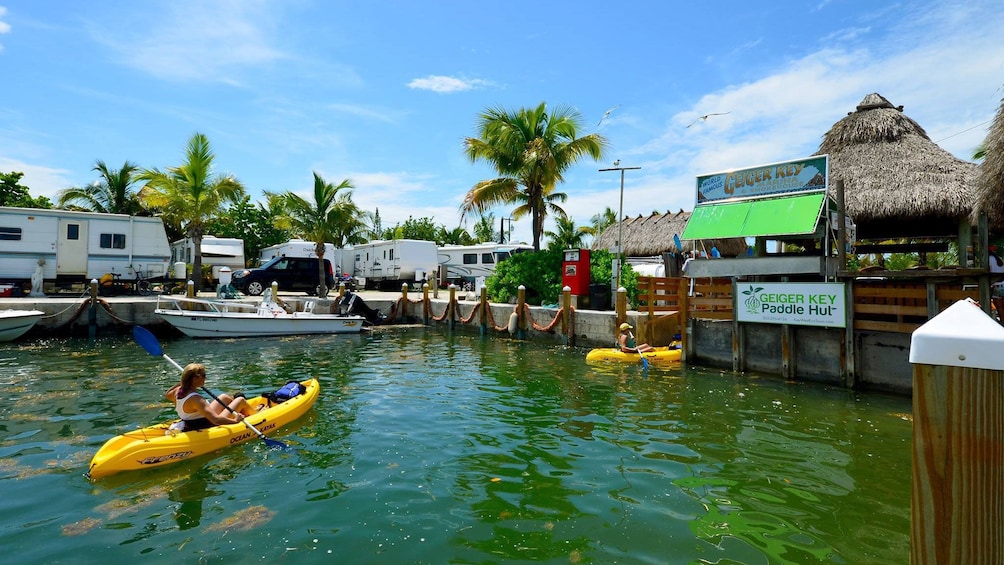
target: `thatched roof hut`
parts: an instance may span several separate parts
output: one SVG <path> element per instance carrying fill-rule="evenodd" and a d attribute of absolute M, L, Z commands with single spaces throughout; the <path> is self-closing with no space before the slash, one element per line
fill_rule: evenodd
<path fill-rule="evenodd" d="M 904 114 L 902 106 L 896 107 L 879 94 L 873 93 L 866 96 L 855 110 L 839 121 L 825 134 L 817 154 L 830 154 L 830 189 L 832 194 L 835 180 L 844 180 L 846 213 L 856 222 L 858 239 L 878 240 L 882 239 L 957 236 L 961 222 L 967 222 L 974 206 L 977 165 L 957 158 L 934 143 L 919 124 Z"/>
<path fill-rule="evenodd" d="M 747 246 L 745 240 L 741 238 L 720 239 L 701 241 L 682 241 L 683 250 L 677 248 L 673 236 L 682 234 L 692 213 L 681 210 L 677 213 L 655 214 L 645 217 L 627 218 L 623 219 L 623 249 L 626 257 L 647 257 L 658 256 L 665 252 L 677 253 L 698 250 L 709 252 L 713 247 L 717 247 L 721 254 L 726 257 L 734 257 L 745 253 Z M 592 249 L 616 249 L 620 230 L 620 223 L 615 223 L 603 231 L 593 242 Z"/>
<path fill-rule="evenodd" d="M 989 130 L 984 143 L 985 155 L 983 161 L 979 166 L 976 182 L 976 204 L 974 212 L 973 224 L 979 219 L 975 216 L 980 212 L 986 212 L 991 230 L 1004 231 L 1004 99 L 1001 106 Z"/>

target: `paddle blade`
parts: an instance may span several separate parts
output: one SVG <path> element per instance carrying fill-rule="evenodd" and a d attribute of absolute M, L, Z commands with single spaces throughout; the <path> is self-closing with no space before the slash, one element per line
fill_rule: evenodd
<path fill-rule="evenodd" d="M 649 367 L 649 361 L 645 358 L 646 357 L 642 354 L 640 358 L 641 359 L 641 363 L 644 369 L 648 369 Z"/>
<path fill-rule="evenodd" d="M 157 339 L 150 331 L 143 327 L 136 325 L 133 330 L 133 336 L 135 341 L 146 351 L 150 354 L 156 356 L 163 356 L 163 351 Z"/>
<path fill-rule="evenodd" d="M 274 449 L 284 449 L 282 450 L 288 449 L 288 445 L 280 441 L 268 438 L 263 436 L 263 439 L 267 447 Z"/>

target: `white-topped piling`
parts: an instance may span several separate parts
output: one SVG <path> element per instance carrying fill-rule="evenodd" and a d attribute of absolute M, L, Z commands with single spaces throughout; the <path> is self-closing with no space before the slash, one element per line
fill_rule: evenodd
<path fill-rule="evenodd" d="M 976 302 L 967 299 L 953 304 L 912 333 L 909 359 L 913 366 L 913 440 L 911 538 L 911 565 L 997 564 L 1004 553 L 1004 328 L 985 313 Z"/>

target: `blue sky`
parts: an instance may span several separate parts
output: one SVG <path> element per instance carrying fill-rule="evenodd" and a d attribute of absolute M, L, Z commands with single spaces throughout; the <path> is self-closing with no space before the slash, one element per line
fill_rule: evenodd
<path fill-rule="evenodd" d="M 625 175 L 624 214 L 635 215 L 694 208 L 696 175 L 803 157 L 816 151 L 824 133 L 872 91 L 883 95 L 923 126 L 933 141 L 960 158 L 968 158 L 984 137 L 1004 94 L 1004 9 L 999 0 L 885 2 L 880 0 L 675 1 L 529 1 L 153 0 L 56 1 L 0 0 L 0 64 L 6 84 L 0 100 L 0 171 L 24 171 L 23 182 L 35 197 L 98 179 L 92 168 L 98 158 L 117 169 L 126 159 L 146 168 L 180 164 L 186 143 L 194 132 L 206 133 L 217 156 L 217 171 L 235 174 L 257 200 L 264 190 L 310 190 L 313 170 L 335 184 L 347 178 L 355 185 L 354 200 L 366 210 L 379 209 L 385 228 L 412 217 L 430 217 L 449 228 L 459 225 L 461 198 L 477 182 L 495 175 L 485 164 L 473 164 L 462 154 L 463 138 L 475 135 L 477 115 L 487 107 L 572 106 L 583 115 L 583 134 L 598 132 L 610 141 L 604 162 L 582 161 L 566 174 L 564 208 L 580 226 L 607 207 L 619 209 L 620 174 L 597 171 L 619 158 L 621 165 L 642 167 Z M 513 224 L 514 238 L 530 242 L 530 221 L 526 218 Z"/>

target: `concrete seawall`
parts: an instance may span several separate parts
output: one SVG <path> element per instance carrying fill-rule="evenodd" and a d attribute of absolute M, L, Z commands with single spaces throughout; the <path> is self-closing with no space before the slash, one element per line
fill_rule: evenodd
<path fill-rule="evenodd" d="M 88 335 L 92 317 L 98 335 L 107 334 L 128 333 L 134 325 L 142 325 L 158 332 L 172 332 L 168 323 L 154 313 L 158 300 L 158 296 L 131 296 L 99 297 L 97 304 L 92 306 L 89 296 L 72 297 L 48 297 L 0 298 L 0 309 L 38 310 L 46 313 L 32 330 L 20 339 L 25 340 L 52 335 Z M 607 347 L 613 345 L 616 334 L 614 311 L 575 310 L 573 345 L 588 347 Z M 480 332 L 482 327 L 476 322 L 464 324 L 459 320 L 468 316 L 477 303 L 473 301 L 458 300 L 457 313 L 453 320 L 436 321 L 435 314 L 443 314 L 448 303 L 447 298 L 430 298 L 431 317 L 425 318 L 422 305 L 411 301 L 391 320 L 390 324 L 426 323 L 433 325 L 450 325 L 459 331 Z M 364 291 L 357 294 L 371 307 L 389 316 L 400 306 L 401 293 Z M 336 300 L 322 300 L 300 294 L 279 294 L 283 301 L 301 311 L 305 302 L 314 300 L 316 312 L 330 312 L 337 309 Z M 525 333 L 526 339 L 543 340 L 556 343 L 566 343 L 566 338 L 560 331 L 544 332 L 528 327 Z M 497 325 L 506 326 L 515 304 L 491 304 L 492 315 Z M 540 325 L 552 322 L 559 309 L 553 308 L 531 307 L 529 316 Z M 247 297 L 234 300 L 256 304 L 262 299 L 257 297 Z M 509 334 L 496 328 L 487 328 L 487 334 Z M 212 299 L 216 296 L 211 293 L 200 293 L 201 299 Z M 628 312 L 629 320 L 634 318 L 634 312 Z"/>

